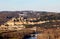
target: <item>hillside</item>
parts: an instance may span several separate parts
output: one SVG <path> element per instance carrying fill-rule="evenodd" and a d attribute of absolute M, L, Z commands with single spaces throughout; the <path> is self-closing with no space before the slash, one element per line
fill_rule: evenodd
<path fill-rule="evenodd" d="M 30 34 L 39 33 L 37 35 L 37 39 L 46 39 L 44 38 L 49 39 L 54 39 L 59 38 L 60 39 L 60 13 L 52 12 L 38 11 L 4 11 L 0 12 L 0 26 L 1 24 L 0 29 L 0 38 L 7 39 L 25 39 L 25 37 L 30 37 L 28 36 L 32 37 L 32 35 Z M 8 25 L 5 25 L 6 24 Z M 12 25 L 11 26 L 11 24 L 12 24 Z M 33 34 L 33 36 L 34 36 L 34 35 Z"/>
<path fill-rule="evenodd" d="M 51 20 L 60 20 L 60 13 L 55 13 L 55 12 L 44 12 L 44 11 L 2 11 L 0 12 L 0 25 L 4 24 L 6 22 L 12 19 L 13 17 L 18 18 L 19 17 L 19 12 L 20 14 L 24 14 L 24 19 L 29 19 L 29 20 L 26 20 L 31 22 L 47 21 L 47 20 L 50 20 L 51 21 Z M 30 20 L 30 19 L 33 19 L 33 20 Z M 34 17 L 35 19 L 33 19 Z M 37 19 L 35 20 L 35 19 Z"/>

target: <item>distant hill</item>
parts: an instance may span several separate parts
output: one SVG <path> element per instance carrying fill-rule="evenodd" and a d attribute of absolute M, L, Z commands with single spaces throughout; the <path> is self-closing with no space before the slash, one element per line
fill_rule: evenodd
<path fill-rule="evenodd" d="M 53 19 L 58 20 L 60 20 L 60 13 L 51 12 L 39 11 L 1 11 L 0 14 L 0 25 L 3 24 L 14 17 L 19 17 L 19 13 L 22 14 L 26 14 L 27 16 L 25 17 L 30 18 L 40 18 L 40 20 L 55 20 Z"/>

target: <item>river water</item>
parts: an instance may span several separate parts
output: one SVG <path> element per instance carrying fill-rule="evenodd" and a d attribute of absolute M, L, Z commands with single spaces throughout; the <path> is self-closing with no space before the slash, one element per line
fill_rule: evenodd
<path fill-rule="evenodd" d="M 36 35 L 32 37 L 32 36 L 28 38 L 24 38 L 27 39 L 37 39 L 37 34 L 34 34 Z"/>
<path fill-rule="evenodd" d="M 28 39 L 37 39 L 37 37 L 31 37 L 29 38 L 25 38 Z"/>

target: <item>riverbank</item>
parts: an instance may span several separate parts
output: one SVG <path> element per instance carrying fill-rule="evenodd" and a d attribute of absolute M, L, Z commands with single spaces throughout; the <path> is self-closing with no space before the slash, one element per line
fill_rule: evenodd
<path fill-rule="evenodd" d="M 53 28 L 51 29 L 44 29 L 43 32 L 37 35 L 37 39 L 60 39 L 60 29 L 56 29 L 55 27 L 55 29 Z"/>
<path fill-rule="evenodd" d="M 13 31 L 8 31 L 0 33 L 0 37 L 4 39 L 23 39 L 24 37 L 24 36 L 32 34 L 30 33 L 35 33 L 33 32 L 35 31 L 28 28 L 24 29 L 16 31 L 17 30 Z"/>

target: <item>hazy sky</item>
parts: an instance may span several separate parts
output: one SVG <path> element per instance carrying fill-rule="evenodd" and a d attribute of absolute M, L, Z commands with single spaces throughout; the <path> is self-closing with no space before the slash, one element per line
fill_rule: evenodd
<path fill-rule="evenodd" d="M 5 11 L 3 10 L 7 11 L 5 10 L 9 11 L 13 11 L 16 10 L 14 11 L 19 10 L 17 11 L 21 10 L 19 11 L 24 10 L 33 10 L 46 11 L 51 11 L 60 12 L 60 0 L 0 0 L 0 11 Z"/>

